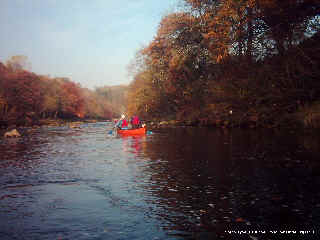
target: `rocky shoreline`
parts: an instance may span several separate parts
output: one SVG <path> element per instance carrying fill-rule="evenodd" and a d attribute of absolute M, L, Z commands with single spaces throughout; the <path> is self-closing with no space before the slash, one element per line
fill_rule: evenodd
<path fill-rule="evenodd" d="M 205 127 L 228 128 L 242 128 L 246 129 L 259 128 L 269 128 L 304 129 L 320 129 L 320 104 L 314 104 L 313 106 L 305 107 L 289 113 L 271 112 L 251 114 L 240 112 L 229 111 L 228 113 L 217 115 L 211 118 L 208 116 L 201 118 L 191 119 L 193 118 L 177 119 L 175 117 L 161 118 L 148 119 L 147 124 L 155 128 L 162 128 L 168 126 L 186 126 Z"/>
<path fill-rule="evenodd" d="M 38 123 L 25 126 L 23 126 L 11 125 L 5 128 L 0 129 L 0 137 L 20 137 L 27 134 L 40 127 L 45 127 L 43 126 L 52 127 L 67 126 L 70 128 L 79 128 L 81 124 L 86 123 L 94 123 L 98 121 L 98 120 L 93 119 L 77 120 L 72 120 L 52 119 L 43 119 L 38 121 L 36 122 Z"/>
<path fill-rule="evenodd" d="M 248 129 L 261 128 L 278 129 L 276 128 L 297 129 L 319 129 L 319 127 L 316 123 L 311 126 L 306 124 L 300 123 L 295 119 L 288 120 L 285 124 L 283 120 L 273 124 L 262 124 L 258 122 L 252 121 L 242 122 L 244 123 L 240 124 L 230 117 L 230 118 L 223 121 L 215 121 L 211 122 L 198 120 L 196 121 L 167 120 L 161 119 L 156 119 L 148 120 L 144 121 L 149 129 L 158 129 L 171 127 L 197 127 L 220 128 L 246 128 Z M 94 123 L 100 120 L 95 119 L 77 119 L 73 120 L 53 119 L 41 119 L 35 124 L 28 126 L 20 126 L 12 125 L 5 128 L 0 129 L 0 136 L 5 137 L 19 137 L 27 134 L 31 132 L 35 129 L 41 127 L 46 126 L 50 127 L 67 126 L 70 128 L 79 128 L 81 124 L 86 123 Z M 18 132 L 11 132 L 16 130 Z"/>

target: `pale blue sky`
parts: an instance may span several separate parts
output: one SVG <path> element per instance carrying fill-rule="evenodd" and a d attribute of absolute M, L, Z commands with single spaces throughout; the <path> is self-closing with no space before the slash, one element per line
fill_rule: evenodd
<path fill-rule="evenodd" d="M 79 83 L 84 87 L 92 88 L 107 85 L 129 84 L 130 80 L 127 73 L 127 65 L 133 58 L 136 51 L 151 41 L 155 35 L 159 22 L 164 15 L 175 10 L 179 0 L 1 0 L 0 7 L 0 61 L 4 62 L 13 55 L 24 55 L 28 57 L 32 67 L 31 71 L 40 74 L 50 75 L 52 77 L 69 77 L 73 81 Z"/>

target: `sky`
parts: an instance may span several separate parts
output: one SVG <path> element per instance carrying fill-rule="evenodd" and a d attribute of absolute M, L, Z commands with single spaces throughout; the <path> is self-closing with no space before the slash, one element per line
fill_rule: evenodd
<path fill-rule="evenodd" d="M 128 75 L 127 66 L 133 59 L 136 52 L 151 41 L 156 34 L 157 28 L 163 16 L 176 10 L 179 0 L 1 0 L 0 15 L 0 62 L 5 63 L 11 56 L 20 55 L 27 56 L 31 66 L 31 71 L 42 75 L 50 75 L 50 77 L 67 77 L 84 87 L 92 89 L 98 87 L 125 84 L 129 84 L 131 79 Z"/>

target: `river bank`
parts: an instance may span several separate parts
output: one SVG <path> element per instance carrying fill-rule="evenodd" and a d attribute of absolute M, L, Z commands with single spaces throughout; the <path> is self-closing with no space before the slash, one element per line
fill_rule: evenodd
<path fill-rule="evenodd" d="M 281 111 L 275 107 L 274 109 L 258 108 L 254 111 L 246 112 L 242 111 L 238 111 L 235 109 L 229 109 L 215 114 L 194 118 L 187 116 L 183 119 L 179 119 L 174 116 L 169 116 L 166 118 L 154 118 L 147 121 L 149 126 L 156 128 L 161 128 L 169 126 L 190 126 L 207 127 L 230 128 L 273 128 L 311 129 L 320 129 L 320 103 L 316 102 L 311 105 L 298 107 L 295 111 Z"/>
<path fill-rule="evenodd" d="M 95 119 L 71 119 L 67 120 L 63 119 L 41 119 L 37 121 L 26 125 L 19 125 L 13 124 L 5 126 L 2 126 L 2 128 L 0 128 L 0 136 L 4 136 L 5 133 L 12 130 L 16 129 L 20 135 L 26 135 L 38 128 L 46 126 L 49 127 L 57 127 L 66 126 L 69 128 L 79 128 L 81 124 L 86 123 L 95 123 L 99 120 Z"/>
<path fill-rule="evenodd" d="M 145 119 L 145 123 L 147 124 L 147 128 L 154 129 L 172 127 L 186 127 L 190 126 L 195 127 L 222 128 L 236 128 L 251 129 L 255 128 L 288 129 L 297 129 L 301 130 L 308 129 L 320 129 L 320 103 L 314 103 L 313 105 L 301 107 L 293 112 L 283 112 L 281 113 L 275 109 L 267 111 L 262 108 L 254 112 L 246 112 L 234 110 L 223 111 L 203 117 L 195 118 L 188 116 L 183 119 L 179 119 L 175 116 L 169 116 L 166 118 L 161 118 Z M 23 125 L 7 122 L 6 124 L 2 124 L 2 128 L 0 130 L 0 135 L 3 136 L 8 131 L 15 129 L 24 135 L 36 128 L 43 126 L 66 126 L 70 128 L 79 128 L 80 125 L 84 123 L 94 123 L 100 120 L 96 119 L 54 119 L 38 119 L 35 121 L 29 121 Z"/>

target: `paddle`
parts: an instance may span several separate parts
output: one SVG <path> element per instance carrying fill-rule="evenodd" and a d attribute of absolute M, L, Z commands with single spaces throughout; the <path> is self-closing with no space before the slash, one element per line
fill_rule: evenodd
<path fill-rule="evenodd" d="M 113 134 L 113 131 L 116 131 L 116 129 L 118 126 L 119 122 L 125 118 L 125 115 L 122 114 L 121 118 L 117 121 L 112 130 L 109 131 L 108 134 Z"/>
<path fill-rule="evenodd" d="M 112 130 L 109 131 L 108 134 L 112 135 L 114 130 L 115 131 L 116 131 L 116 127 L 118 126 L 115 125 Z"/>
<path fill-rule="evenodd" d="M 113 129 L 108 132 L 108 134 L 112 135 L 113 133 L 114 130 L 115 132 L 118 122 L 120 121 L 119 119 L 115 125 L 114 125 Z"/>

